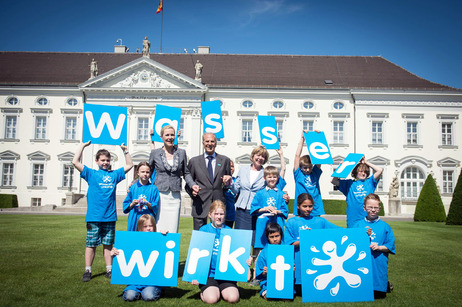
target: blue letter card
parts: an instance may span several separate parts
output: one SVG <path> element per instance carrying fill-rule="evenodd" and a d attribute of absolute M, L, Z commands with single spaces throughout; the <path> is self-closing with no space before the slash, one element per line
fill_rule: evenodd
<path fill-rule="evenodd" d="M 215 272 L 215 279 L 222 280 L 246 282 L 249 268 L 245 260 L 249 259 L 252 235 L 252 230 L 250 230 L 221 229 L 220 244 L 218 253 L 217 266 Z"/>
<path fill-rule="evenodd" d="M 300 237 L 302 280 L 302 302 L 341 302 L 374 301 L 371 263 L 370 240 L 364 229 L 356 228 L 345 229 L 340 228 L 336 229 L 317 229 L 300 231 Z"/>
<path fill-rule="evenodd" d="M 266 116 L 258 115 L 258 121 L 260 134 L 261 144 L 268 149 L 280 149 L 278 138 L 277 128 L 276 121 L 274 116 Z"/>
<path fill-rule="evenodd" d="M 196 279 L 200 284 L 206 284 L 207 282 L 212 255 L 214 244 L 216 234 L 193 230 L 190 242 L 187 258 L 182 280 L 187 282 L 191 282 Z"/>
<path fill-rule="evenodd" d="M 362 158 L 364 155 L 362 154 L 350 153 L 344 160 L 343 162 L 335 171 L 331 176 L 332 177 L 345 178 L 349 175 L 356 165 Z"/>
<path fill-rule="evenodd" d="M 166 286 L 177 286 L 180 243 L 180 234 L 175 233 L 164 235 L 160 233 L 154 232 L 116 231 L 115 246 L 119 253 L 113 260 L 113 265 L 111 283 L 116 284 Z"/>
<path fill-rule="evenodd" d="M 179 108 L 171 107 L 157 104 L 156 109 L 153 127 L 154 134 L 151 140 L 158 142 L 163 142 L 160 136 L 161 128 L 166 125 L 172 125 L 175 129 L 175 133 L 178 133 L 179 126 L 181 119 L 181 109 Z M 177 136 L 176 134 L 174 143 L 177 144 Z"/>
<path fill-rule="evenodd" d="M 324 132 L 318 132 L 312 131 L 307 133 L 304 132 L 304 135 L 308 150 L 313 164 L 333 164 L 333 160 Z"/>
<path fill-rule="evenodd" d="M 268 247 L 267 270 L 267 298 L 288 299 L 293 299 L 294 293 L 294 245 L 276 245 L 270 244 Z"/>
<path fill-rule="evenodd" d="M 90 141 L 94 144 L 120 145 L 123 143 L 127 145 L 127 107 L 95 105 L 86 103 L 84 106 L 83 131 L 82 140 L 84 143 Z"/>
<path fill-rule="evenodd" d="M 202 116 L 203 119 L 204 133 L 213 133 L 218 138 L 224 138 L 224 134 L 223 123 L 221 108 L 221 103 L 218 99 L 214 101 L 205 101 L 201 102 Z"/>

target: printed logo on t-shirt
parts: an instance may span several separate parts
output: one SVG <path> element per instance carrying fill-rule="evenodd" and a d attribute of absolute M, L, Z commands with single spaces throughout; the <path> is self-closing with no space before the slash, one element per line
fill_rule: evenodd
<path fill-rule="evenodd" d="M 276 205 L 276 199 L 274 197 L 270 197 L 268 198 L 267 199 L 267 205 L 275 207 Z"/>
<path fill-rule="evenodd" d="M 104 183 L 108 183 L 111 182 L 111 177 L 107 175 L 103 176 L 102 180 Z"/>
<path fill-rule="evenodd" d="M 307 176 L 305 179 L 305 185 L 306 187 L 310 187 L 314 185 L 311 180 L 311 176 Z"/>
<path fill-rule="evenodd" d="M 310 227 L 306 225 L 303 225 L 299 227 L 299 230 L 309 230 L 310 228 Z"/>
<path fill-rule="evenodd" d="M 367 191 L 365 189 L 363 184 L 358 184 L 356 187 L 356 191 L 353 192 L 355 197 L 358 199 L 362 199 L 367 195 Z"/>
<path fill-rule="evenodd" d="M 375 240 L 377 235 L 376 234 L 372 229 L 372 231 L 370 237 L 371 241 L 374 241 Z"/>
<path fill-rule="evenodd" d="M 99 183 L 100 187 L 100 188 L 105 189 L 111 189 L 115 186 L 114 185 L 112 181 L 112 178 L 108 175 L 104 175 L 102 178 L 102 183 Z"/>

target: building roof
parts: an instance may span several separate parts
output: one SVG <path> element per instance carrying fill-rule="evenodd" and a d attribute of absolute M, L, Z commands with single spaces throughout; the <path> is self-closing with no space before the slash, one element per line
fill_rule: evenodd
<path fill-rule="evenodd" d="M 195 77 L 195 64 L 198 59 L 203 66 L 202 82 L 209 87 L 230 88 L 279 88 L 316 89 L 383 89 L 406 90 L 426 90 L 437 91 L 457 89 L 426 80 L 379 56 L 311 56 L 289 55 L 250 55 L 228 54 L 151 54 L 149 58 L 192 78 Z M 88 80 L 90 75 L 90 63 L 93 58 L 98 62 L 98 73 L 101 74 L 142 57 L 140 53 L 68 53 L 46 52 L 0 52 L 0 85 L 17 86 L 25 85 L 48 86 L 76 86 Z"/>

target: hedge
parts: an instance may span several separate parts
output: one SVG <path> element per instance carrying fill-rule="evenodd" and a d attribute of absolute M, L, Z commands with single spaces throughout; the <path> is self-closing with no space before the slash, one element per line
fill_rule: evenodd
<path fill-rule="evenodd" d="M 416 206 L 414 217 L 414 221 L 437 222 L 445 222 L 446 216 L 444 206 L 439 192 L 435 182 L 431 174 L 429 174 L 425 182 L 419 195 L 418 200 Z"/>
<path fill-rule="evenodd" d="M 0 208 L 17 208 L 18 206 L 18 204 L 17 195 L 11 194 L 0 194 Z"/>
<path fill-rule="evenodd" d="M 446 221 L 447 226 L 448 225 L 462 225 L 462 172 L 461 172 L 458 178 L 458 180 L 456 186 L 454 190 L 453 195 L 448 214 Z"/>

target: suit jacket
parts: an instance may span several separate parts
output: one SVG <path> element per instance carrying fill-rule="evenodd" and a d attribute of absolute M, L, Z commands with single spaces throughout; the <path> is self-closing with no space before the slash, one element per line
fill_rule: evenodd
<path fill-rule="evenodd" d="M 154 183 L 160 192 L 175 191 L 181 191 L 182 182 L 181 177 L 182 175 L 188 185 L 195 184 L 190 174 L 187 164 L 186 152 L 182 149 L 175 147 L 173 158 L 173 164 L 171 167 L 167 162 L 163 148 L 159 148 L 151 151 L 149 159 L 149 162 L 151 169 L 155 169 L 157 173 L 156 178 Z"/>
<path fill-rule="evenodd" d="M 219 199 L 226 205 L 226 198 L 225 200 L 223 185 L 221 177 L 225 175 L 231 175 L 230 164 L 230 159 L 224 155 L 216 154 L 216 163 L 214 173 L 214 180 L 212 184 L 208 172 L 204 156 L 202 153 L 201 155 L 191 158 L 188 165 L 192 178 L 196 184 L 200 186 L 201 189 L 199 193 L 195 198 L 192 194 L 192 185 L 187 184 L 186 189 L 193 201 L 191 215 L 194 217 L 198 217 L 203 218 L 207 217 L 209 211 L 210 205 L 213 201 Z"/>
<path fill-rule="evenodd" d="M 257 178 L 251 186 L 250 181 L 250 166 L 244 166 L 239 169 L 238 175 L 231 185 L 231 188 L 236 195 L 239 194 L 239 196 L 235 204 L 235 208 L 240 208 L 246 210 L 250 210 L 252 201 L 256 193 L 260 190 L 265 187 L 265 181 L 263 177 L 263 166 L 258 174 Z"/>

